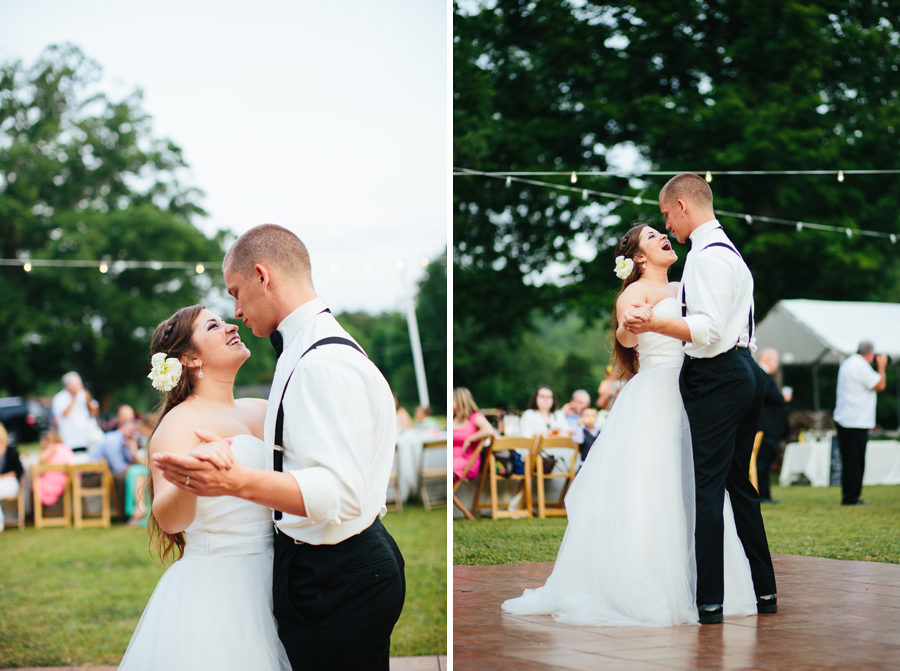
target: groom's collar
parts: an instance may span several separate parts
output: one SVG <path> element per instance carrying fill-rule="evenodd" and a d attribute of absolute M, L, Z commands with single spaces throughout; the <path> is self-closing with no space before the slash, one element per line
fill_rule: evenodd
<path fill-rule="evenodd" d="M 323 300 L 319 298 L 315 298 L 305 303 L 297 308 L 284 319 L 279 325 L 277 330 L 281 333 L 284 343 L 284 348 L 287 349 L 290 345 L 291 340 L 304 329 L 313 318 L 326 309 L 326 306 Z"/>
<path fill-rule="evenodd" d="M 713 231 L 721 227 L 721 225 L 717 219 L 713 219 L 697 227 L 689 236 L 689 243 L 693 246 L 708 236 Z"/>

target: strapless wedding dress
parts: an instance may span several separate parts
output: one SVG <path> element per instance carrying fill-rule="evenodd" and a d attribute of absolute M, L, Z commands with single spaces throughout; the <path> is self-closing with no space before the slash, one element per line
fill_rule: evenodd
<path fill-rule="evenodd" d="M 680 341 L 651 332 L 638 337 L 640 372 L 624 386 L 602 430 L 565 498 L 569 522 L 551 575 L 543 587 L 526 590 L 523 596 L 503 602 L 502 609 L 511 614 L 551 614 L 560 622 L 578 625 L 613 626 L 665 626 L 698 623 L 694 548 L 694 481 L 690 432 L 678 385 L 683 353 Z M 756 601 L 748 561 L 736 532 L 730 500 L 725 494 L 725 617 L 737 617 L 756 613 Z M 654 314 L 667 318 L 680 316 L 677 299 L 667 298 L 654 305 Z"/>
<path fill-rule="evenodd" d="M 228 671 L 287 670 L 291 668 L 277 633 L 272 601 L 273 527 L 270 509 L 235 497 L 198 497 L 196 518 L 186 530 L 185 555 L 164 573 L 142 615 L 120 666 L 120 671 L 174 669 Z M 265 444 L 251 435 L 240 435 L 233 438 L 232 450 L 237 461 L 247 467 L 265 468 Z"/>

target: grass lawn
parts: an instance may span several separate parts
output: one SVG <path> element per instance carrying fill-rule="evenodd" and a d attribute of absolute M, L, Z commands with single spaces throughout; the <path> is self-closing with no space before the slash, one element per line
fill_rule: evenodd
<path fill-rule="evenodd" d="M 900 486 L 864 486 L 863 497 L 871 506 L 840 507 L 840 488 L 784 487 L 772 485 L 772 496 L 781 503 L 764 505 L 762 509 L 771 552 L 839 559 L 900 563 Z M 554 561 L 566 527 L 566 518 L 550 518 L 543 520 L 535 519 L 474 520 L 455 520 L 453 524 L 453 559 L 455 565 L 484 565 L 526 562 L 541 562 Z"/>
<path fill-rule="evenodd" d="M 0 536 L 0 668 L 83 665 L 116 665 L 120 661 L 139 618 L 164 569 L 148 552 L 146 531 L 115 524 L 109 529 L 35 529 L 29 525 L 23 533 L 12 527 Z M 447 654 L 446 509 L 425 512 L 421 506 L 406 505 L 402 513 L 389 512 L 383 521 L 403 552 L 406 562 L 407 595 L 403 612 L 392 637 L 391 656 Z"/>

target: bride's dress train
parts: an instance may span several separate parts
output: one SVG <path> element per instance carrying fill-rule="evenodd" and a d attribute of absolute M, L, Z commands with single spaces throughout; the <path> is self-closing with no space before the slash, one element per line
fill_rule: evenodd
<path fill-rule="evenodd" d="M 230 496 L 198 498 L 196 517 L 187 530 L 184 557 L 172 565 L 161 578 L 136 628 L 119 669 L 123 671 L 168 669 L 231 671 L 261 670 L 270 671 L 289 671 L 291 667 L 278 636 L 272 605 L 273 531 L 270 509 Z M 234 436 L 232 450 L 239 463 L 256 468 L 265 468 L 263 442 L 250 435 Z"/>
<path fill-rule="evenodd" d="M 569 522 L 551 575 L 543 587 L 526 590 L 523 596 L 503 602 L 502 610 L 515 614 L 551 614 L 560 622 L 578 625 L 615 626 L 664 626 L 698 623 L 694 547 L 694 480 L 689 427 L 677 383 L 683 358 L 680 342 L 668 337 L 650 333 L 639 336 L 640 372 L 624 386 L 603 429 L 565 498 Z M 735 617 L 756 614 L 756 600 L 747 559 L 736 532 L 731 505 L 726 492 L 725 507 L 725 617 Z M 665 317 L 679 316 L 677 300 L 667 297 L 653 308 L 656 313 Z"/>

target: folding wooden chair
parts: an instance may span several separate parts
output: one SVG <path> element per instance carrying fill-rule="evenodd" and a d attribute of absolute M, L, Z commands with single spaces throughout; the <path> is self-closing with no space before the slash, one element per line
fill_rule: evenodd
<path fill-rule="evenodd" d="M 453 500 L 454 504 L 464 515 L 468 520 L 474 520 L 478 502 L 480 490 L 483 484 L 489 459 L 483 457 L 483 452 L 485 445 L 490 438 L 480 440 L 471 451 L 463 472 L 463 476 L 457 480 L 454 474 L 453 493 Z M 476 490 L 474 502 L 472 509 L 468 509 L 457 496 L 457 491 L 465 482 L 469 482 L 477 478 L 478 482 L 476 486 Z M 473 465 L 480 456 L 482 459 L 476 478 L 468 478 L 467 476 Z"/>
<path fill-rule="evenodd" d="M 757 458 L 764 432 L 758 431 L 755 436 L 750 463 L 749 472 L 749 479 L 758 493 L 758 489 Z M 764 477 L 768 477 L 768 474 L 764 474 Z"/>
<path fill-rule="evenodd" d="M 110 503 L 110 490 L 114 490 L 113 478 L 105 461 L 98 461 L 71 466 L 71 482 L 74 513 L 74 525 L 76 529 L 99 526 L 106 528 L 110 527 L 111 514 Z M 87 517 L 84 513 L 84 497 L 100 496 L 101 500 L 101 517 Z M 99 476 L 99 484 L 92 486 L 85 486 L 82 477 L 91 475 Z"/>
<path fill-rule="evenodd" d="M 17 525 L 18 529 L 23 530 L 25 526 L 25 491 L 24 489 L 23 478 L 19 478 L 19 487 L 18 494 L 0 500 L 0 505 L 5 504 L 14 503 L 17 514 Z M 10 521 L 7 518 L 6 522 Z"/>
<path fill-rule="evenodd" d="M 35 529 L 53 526 L 71 526 L 72 520 L 71 499 L 72 479 L 69 464 L 38 463 L 31 467 L 34 515 L 34 523 Z M 41 498 L 41 487 L 40 474 L 50 471 L 60 471 L 66 474 L 66 484 L 61 496 L 63 503 L 63 516 L 44 516 L 45 511 Z"/>
<path fill-rule="evenodd" d="M 565 496 L 576 474 L 576 466 L 579 453 L 579 446 L 568 436 L 541 436 L 536 442 L 532 456 L 538 493 L 538 515 L 540 519 L 544 519 L 548 516 L 567 516 L 564 502 Z M 558 470 L 556 466 L 552 472 L 545 473 L 542 452 L 547 449 L 572 451 L 563 470 Z M 564 485 L 558 501 L 546 503 L 545 498 L 545 482 L 549 479 L 565 479 Z"/>
<path fill-rule="evenodd" d="M 446 491 L 448 470 L 446 465 L 447 461 L 447 439 L 446 439 L 426 441 L 423 445 L 419 473 L 419 488 L 421 499 L 426 510 L 431 510 L 433 504 L 427 490 L 426 481 L 430 479 L 439 479 L 443 480 L 445 496 L 443 502 L 437 502 L 437 505 L 446 506 Z M 444 455 L 441 461 L 443 465 L 439 467 L 434 466 L 426 467 L 426 464 L 429 459 L 429 452 L 435 452 L 439 450 L 443 451 Z"/>
<path fill-rule="evenodd" d="M 532 491 L 531 487 L 532 471 L 531 455 L 534 439 L 515 436 L 495 437 L 491 438 L 487 451 L 486 479 L 480 478 L 471 512 L 476 515 L 479 508 L 488 506 L 479 502 L 485 479 L 490 481 L 491 500 L 490 505 L 492 518 L 506 518 L 533 517 L 532 508 Z M 525 495 L 525 508 L 521 510 L 501 510 L 498 495 L 498 484 L 500 480 L 522 481 Z M 509 450 L 521 451 L 524 463 L 524 474 L 512 474 L 504 476 L 497 473 L 497 462 L 494 454 Z"/>

